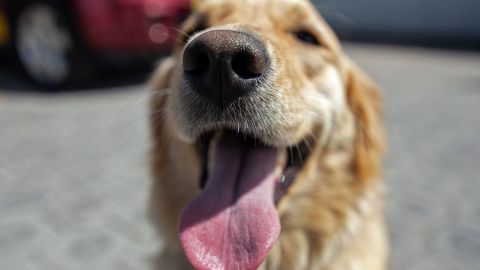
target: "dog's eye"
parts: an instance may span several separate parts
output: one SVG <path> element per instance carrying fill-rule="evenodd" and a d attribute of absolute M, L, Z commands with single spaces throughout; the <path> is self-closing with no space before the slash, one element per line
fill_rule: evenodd
<path fill-rule="evenodd" d="M 314 45 L 320 45 L 319 41 L 317 39 L 314 35 L 307 31 L 303 30 L 304 31 L 297 31 L 292 34 L 295 36 L 296 40 L 297 39 L 305 43 L 306 43 Z"/>
<path fill-rule="evenodd" d="M 208 27 L 203 23 L 199 23 L 201 24 L 197 24 L 194 28 L 187 32 L 187 36 L 190 37 L 194 35 L 196 33 L 204 30 Z"/>
<path fill-rule="evenodd" d="M 183 38 L 183 43 L 186 43 L 190 37 L 191 37 L 198 32 L 205 30 L 208 27 L 204 26 L 206 25 L 200 24 L 194 28 L 187 32 L 185 34 Z"/>
<path fill-rule="evenodd" d="M 190 37 L 194 35 L 198 32 L 202 31 L 208 28 L 207 22 L 205 16 L 201 14 L 193 14 L 191 18 L 187 19 L 185 26 L 186 28 L 183 29 L 181 43 L 186 43 Z"/>
<path fill-rule="evenodd" d="M 200 14 L 196 14 L 194 18 L 194 22 L 193 27 L 190 28 L 186 33 L 186 39 L 190 38 L 192 36 L 198 32 L 202 31 L 208 28 L 207 22 L 205 16 L 204 16 Z"/>

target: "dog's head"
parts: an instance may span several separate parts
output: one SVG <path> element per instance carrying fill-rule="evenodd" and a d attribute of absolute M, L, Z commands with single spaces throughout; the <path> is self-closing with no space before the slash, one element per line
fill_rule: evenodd
<path fill-rule="evenodd" d="M 187 35 L 176 47 L 172 56 L 165 61 L 153 78 L 154 94 L 152 121 L 155 128 L 163 121 L 162 130 L 153 134 L 157 140 L 176 140 L 196 154 L 192 164 L 185 164 L 185 170 L 194 167 L 200 172 L 196 180 L 203 191 L 184 209 L 180 223 L 180 234 L 183 246 L 191 263 L 199 269 L 254 269 L 259 266 L 281 232 L 277 208 L 280 203 L 288 202 L 292 185 L 296 184 L 298 176 L 314 156 L 318 158 L 332 141 L 338 142 L 338 147 L 351 149 L 348 165 L 360 181 L 376 175 L 381 142 L 378 114 L 378 99 L 376 89 L 365 76 L 361 74 L 343 54 L 335 35 L 307 0 L 202 0 L 197 10 L 188 18 L 181 30 Z M 172 155 L 180 162 L 184 161 L 180 155 Z"/>

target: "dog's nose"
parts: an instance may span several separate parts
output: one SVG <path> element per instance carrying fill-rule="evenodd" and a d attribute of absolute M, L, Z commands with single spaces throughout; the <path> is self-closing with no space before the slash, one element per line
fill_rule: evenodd
<path fill-rule="evenodd" d="M 256 38 L 250 34 L 238 31 L 228 30 L 211 30 L 200 35 L 191 41 L 186 47 L 184 51 L 183 58 L 184 79 L 188 82 L 189 88 L 203 96 L 209 98 L 220 108 L 224 108 L 234 101 L 256 90 L 261 83 L 269 66 L 269 58 L 265 46 Z"/>

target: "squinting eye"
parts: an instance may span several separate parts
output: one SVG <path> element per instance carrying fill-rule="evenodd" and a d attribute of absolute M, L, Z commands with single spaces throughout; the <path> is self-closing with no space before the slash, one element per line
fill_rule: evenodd
<path fill-rule="evenodd" d="M 187 31 L 184 34 L 182 39 L 184 43 L 192 36 L 199 32 L 200 32 L 208 28 L 208 27 L 205 16 L 204 16 L 201 14 L 194 14 L 192 19 L 194 23 L 193 22 L 193 27 L 192 27 Z"/>
<path fill-rule="evenodd" d="M 208 27 L 203 23 L 199 23 L 196 27 L 187 33 L 189 37 L 190 36 L 191 36 L 198 32 L 200 32 L 206 29 Z"/>
<path fill-rule="evenodd" d="M 198 24 L 195 28 L 187 32 L 184 37 L 184 42 L 185 42 L 192 36 L 196 33 L 202 31 L 206 29 L 207 27 L 202 23 L 203 24 Z"/>
<path fill-rule="evenodd" d="M 299 40 L 305 43 L 307 43 L 313 45 L 320 45 L 316 37 L 313 36 L 310 32 L 306 31 L 298 31 L 293 33 L 293 35 Z"/>

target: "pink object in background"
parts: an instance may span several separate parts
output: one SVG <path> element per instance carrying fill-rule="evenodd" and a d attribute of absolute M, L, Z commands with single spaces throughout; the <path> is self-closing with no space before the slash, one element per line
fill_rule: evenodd
<path fill-rule="evenodd" d="M 172 29 L 177 27 L 190 11 L 190 1 L 186 0 L 106 0 L 102 1 L 96 0 L 74 0 L 75 7 L 79 20 L 81 29 L 89 46 L 98 50 L 111 50 L 124 51 L 147 50 L 165 50 L 170 49 L 178 33 Z"/>

